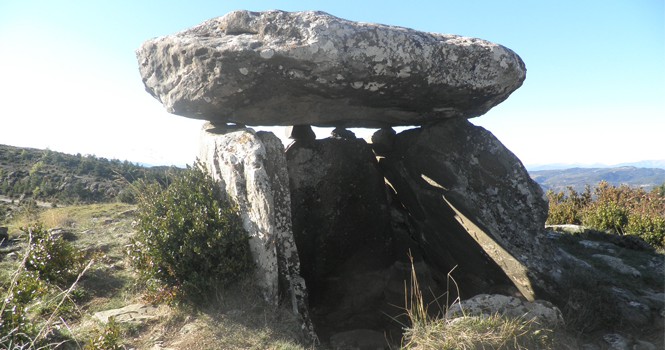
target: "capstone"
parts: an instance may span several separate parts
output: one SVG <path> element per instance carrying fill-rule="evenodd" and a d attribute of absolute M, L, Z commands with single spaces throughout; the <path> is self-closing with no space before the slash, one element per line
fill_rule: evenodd
<path fill-rule="evenodd" d="M 472 118 L 483 114 L 507 98 L 525 80 L 526 68 L 519 56 L 503 46 L 483 40 L 455 35 L 428 33 L 400 27 L 348 21 L 323 12 L 235 11 L 175 34 L 146 41 L 137 51 L 140 72 L 147 91 L 163 103 L 169 113 L 221 123 L 239 123 L 249 125 L 302 125 L 360 127 L 378 127 L 404 125 L 421 125 L 446 118 Z"/>

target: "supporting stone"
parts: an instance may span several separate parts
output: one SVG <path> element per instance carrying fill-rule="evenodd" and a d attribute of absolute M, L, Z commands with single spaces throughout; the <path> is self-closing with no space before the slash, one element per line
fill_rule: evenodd
<path fill-rule="evenodd" d="M 365 141 L 361 139 L 348 140 L 328 138 L 309 143 L 296 142 L 286 151 L 292 197 L 293 229 L 302 264 L 302 271 L 307 283 L 314 320 L 320 335 L 324 338 L 336 332 L 359 328 L 383 329 L 384 319 L 385 290 L 393 258 L 390 217 L 383 176 L 379 173 L 374 155 Z"/>
<path fill-rule="evenodd" d="M 310 125 L 296 125 L 294 126 L 287 126 L 285 130 L 285 134 L 287 138 L 292 139 L 296 141 L 301 141 L 305 142 L 314 141 L 316 138 L 316 136 Z"/>
<path fill-rule="evenodd" d="M 257 267 L 255 280 L 269 303 L 277 305 L 280 293 L 288 298 L 295 313 L 302 317 L 304 334 L 314 341 L 316 338 L 307 307 L 307 292 L 304 281 L 300 274 L 299 258 L 292 231 L 290 193 L 283 144 L 273 133 L 255 131 L 247 128 L 238 129 L 220 128 L 208 123 L 203 127 L 200 149 L 200 159 L 212 175 L 215 180 L 219 181 L 226 194 L 238 205 L 244 226 L 250 237 L 250 248 Z"/>
<path fill-rule="evenodd" d="M 441 235 L 447 237 L 445 244 L 435 248 L 436 254 L 451 250 L 444 245 L 458 242 L 464 251 L 469 250 L 474 244 L 481 247 L 486 255 L 503 270 L 524 297 L 533 301 L 539 292 L 548 292 L 547 278 L 556 267 L 553 250 L 546 238 L 544 223 L 547 217 L 547 203 L 540 188 L 530 177 L 520 161 L 489 132 L 464 120 L 448 120 L 397 134 L 391 153 L 380 161 L 387 178 L 396 188 L 397 195 L 415 219 L 432 230 L 423 232 L 422 240 L 430 244 L 438 241 Z M 438 230 L 428 222 L 447 221 L 447 231 Z M 464 263 L 476 273 L 479 269 L 473 268 L 473 262 L 466 259 Z M 460 262 L 452 250 L 450 260 Z"/>

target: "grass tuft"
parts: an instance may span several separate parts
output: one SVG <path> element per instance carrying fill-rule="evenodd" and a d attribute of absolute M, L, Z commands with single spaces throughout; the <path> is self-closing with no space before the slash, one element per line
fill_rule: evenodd
<path fill-rule="evenodd" d="M 437 350 L 498 349 L 552 349 L 551 330 L 541 328 L 534 320 L 526 320 L 518 318 L 508 318 L 499 314 L 475 316 L 466 316 L 463 311 L 463 317 L 452 317 L 446 316 L 446 310 L 439 310 L 436 317 L 432 317 L 431 304 L 426 304 L 419 286 L 412 258 L 412 266 L 410 287 L 405 302 L 405 312 L 409 319 L 411 325 L 404 330 L 403 349 L 422 350 L 428 349 Z M 448 273 L 448 278 L 457 289 L 457 284 Z M 461 299 L 457 298 L 452 303 L 459 303 Z"/>

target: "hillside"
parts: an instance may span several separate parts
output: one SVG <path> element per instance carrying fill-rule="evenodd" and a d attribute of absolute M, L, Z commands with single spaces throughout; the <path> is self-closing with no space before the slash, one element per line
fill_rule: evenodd
<path fill-rule="evenodd" d="M 624 167 L 604 168 L 578 168 L 551 170 L 530 171 L 529 173 L 534 180 L 545 190 L 552 190 L 558 192 L 565 191 L 568 186 L 572 186 L 577 191 L 583 191 L 586 185 L 593 186 L 602 181 L 606 181 L 611 185 L 618 186 L 624 184 L 634 187 L 640 187 L 649 190 L 665 183 L 665 169 L 651 168 L 641 168 L 630 166 L 622 166 Z"/>
<path fill-rule="evenodd" d="M 169 171 L 177 171 L 177 168 L 161 167 L 146 168 L 126 161 L 110 160 L 89 155 L 74 155 L 53 151 L 0 145 L 0 205 L 30 199 L 51 204 L 94 203 L 117 201 L 133 202 L 132 193 L 126 189 L 133 181 L 142 180 L 164 182 Z M 0 207 L 0 214 L 7 210 Z"/>

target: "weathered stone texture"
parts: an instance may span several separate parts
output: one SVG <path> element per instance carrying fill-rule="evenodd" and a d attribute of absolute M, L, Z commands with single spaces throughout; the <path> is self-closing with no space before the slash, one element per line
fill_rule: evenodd
<path fill-rule="evenodd" d="M 373 260 L 383 267 L 391 262 L 386 258 L 390 251 L 389 233 L 390 227 L 388 205 L 382 176 L 378 171 L 376 161 L 369 147 L 364 140 L 328 139 L 305 143 L 295 142 L 286 153 L 291 191 L 294 234 L 299 248 L 303 275 L 309 281 L 308 286 L 313 291 L 319 287 L 313 282 L 324 280 L 345 270 L 360 268 L 354 261 L 363 261 L 366 265 Z"/>
<path fill-rule="evenodd" d="M 307 293 L 304 281 L 300 274 L 300 262 L 292 231 L 291 210 L 289 183 L 283 144 L 273 133 L 259 132 L 245 128 L 235 129 L 219 128 L 207 123 L 202 132 L 200 151 L 200 159 L 205 164 L 215 180 L 219 181 L 224 190 L 238 205 L 244 227 L 250 236 L 250 248 L 257 267 L 256 280 L 268 301 L 276 305 L 278 301 L 278 290 L 284 296 L 288 296 L 292 304 L 293 311 L 303 317 L 303 329 L 312 339 L 316 339 L 307 309 Z"/>
<path fill-rule="evenodd" d="M 552 252 L 546 239 L 543 227 L 547 216 L 547 203 L 540 188 L 529 176 L 520 161 L 489 132 L 466 121 L 457 119 L 441 122 L 417 129 L 406 131 L 397 135 L 393 145 L 394 150 L 383 158 L 380 163 L 388 180 L 396 189 L 397 195 L 416 220 L 426 224 L 432 220 L 448 220 L 445 229 L 424 230 L 423 242 L 437 241 L 442 234 L 446 238 L 438 252 L 451 251 L 451 263 L 456 262 L 455 249 L 445 249 L 445 244 L 458 243 L 463 251 L 470 249 L 469 240 L 458 234 L 451 235 L 456 226 L 464 229 L 501 268 L 528 299 L 535 298 L 534 286 L 544 288 L 543 283 L 535 276 L 550 268 L 545 261 L 552 261 Z M 459 224 L 453 226 L 448 222 L 453 216 Z"/>
<path fill-rule="evenodd" d="M 274 197 L 271 188 L 270 178 L 264 166 L 267 151 L 265 146 L 252 130 L 248 129 L 226 130 L 220 130 L 207 123 L 202 133 L 199 156 L 202 163 L 207 166 L 214 179 L 220 182 L 224 193 L 228 194 L 234 202 L 238 204 L 244 227 L 250 237 L 250 246 L 254 260 L 257 266 L 258 281 L 267 300 L 276 304 L 278 292 L 278 269 L 276 248 L 275 244 L 276 236 Z"/>
<path fill-rule="evenodd" d="M 299 125 L 375 127 L 397 125 L 421 125 L 438 119 L 479 116 L 507 98 L 525 79 L 526 69 L 519 56 L 507 48 L 484 40 L 453 35 L 427 33 L 399 27 L 347 21 L 322 12 L 236 11 L 175 34 L 146 41 L 137 52 L 141 76 L 148 92 L 161 101 L 169 112 L 187 117 L 219 122 L 235 122 L 250 125 Z"/>

